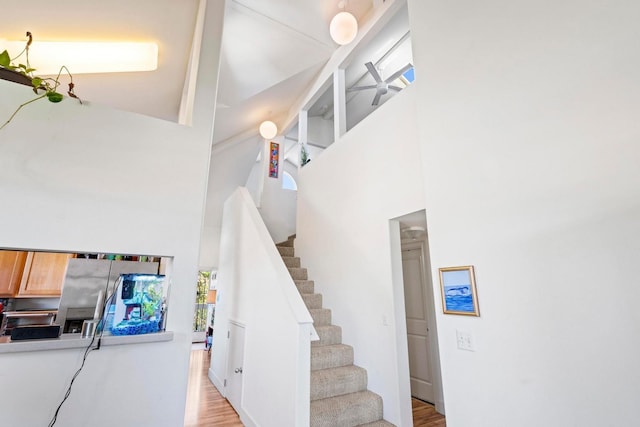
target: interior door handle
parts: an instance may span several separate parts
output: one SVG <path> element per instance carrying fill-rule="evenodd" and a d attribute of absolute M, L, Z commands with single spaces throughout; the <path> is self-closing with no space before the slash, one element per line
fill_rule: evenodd
<path fill-rule="evenodd" d="M 238 368 L 236 368 L 234 372 L 237 373 L 242 373 L 243 371 L 242 367 Z"/>

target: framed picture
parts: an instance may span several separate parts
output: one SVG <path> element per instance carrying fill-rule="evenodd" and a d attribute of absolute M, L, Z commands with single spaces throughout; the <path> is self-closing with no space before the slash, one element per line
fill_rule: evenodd
<path fill-rule="evenodd" d="M 439 271 L 443 309 L 444 314 L 453 314 L 475 316 L 479 316 L 478 301 L 475 280 L 474 266 L 460 266 L 458 267 L 452 267 L 440 268 Z"/>
<path fill-rule="evenodd" d="M 279 144 L 271 141 L 270 145 L 270 149 L 269 172 L 269 177 L 278 178 L 278 172 L 279 150 Z"/>

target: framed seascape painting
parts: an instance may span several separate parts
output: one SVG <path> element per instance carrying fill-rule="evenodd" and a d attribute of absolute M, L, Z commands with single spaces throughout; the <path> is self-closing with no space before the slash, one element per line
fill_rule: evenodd
<path fill-rule="evenodd" d="M 476 290 L 474 266 L 461 266 L 459 267 L 448 267 L 439 269 L 441 291 L 443 306 L 443 312 L 446 314 L 454 314 L 474 316 L 479 316 L 478 300 Z"/>

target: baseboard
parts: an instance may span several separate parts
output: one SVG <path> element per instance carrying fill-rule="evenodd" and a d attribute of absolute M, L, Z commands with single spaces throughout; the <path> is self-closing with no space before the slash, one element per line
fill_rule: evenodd
<path fill-rule="evenodd" d="M 214 371 L 210 368 L 209 367 L 208 373 L 208 377 L 213 384 L 218 390 L 223 397 L 226 397 L 225 392 L 224 381 L 217 377 Z"/>
<path fill-rule="evenodd" d="M 255 421 L 246 411 L 242 410 L 239 414 L 241 422 L 242 422 L 245 427 L 258 427 L 258 425 Z"/>
<path fill-rule="evenodd" d="M 441 414 L 446 416 L 445 411 L 444 401 L 442 400 L 436 400 L 435 403 L 435 408 L 437 412 Z"/>

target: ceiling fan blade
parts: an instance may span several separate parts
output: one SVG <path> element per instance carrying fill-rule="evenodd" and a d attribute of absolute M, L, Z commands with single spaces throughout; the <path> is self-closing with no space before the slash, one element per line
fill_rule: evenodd
<path fill-rule="evenodd" d="M 402 75 L 407 71 L 413 67 L 411 64 L 407 64 L 402 68 L 394 73 L 385 80 L 386 83 L 391 83 Z"/>
<path fill-rule="evenodd" d="M 373 89 L 377 88 L 377 85 L 369 85 L 365 86 L 358 86 L 352 87 L 347 89 L 348 92 L 364 90 L 369 89 Z"/>
<path fill-rule="evenodd" d="M 397 86 L 390 85 L 389 84 L 388 89 L 393 90 L 398 92 L 402 90 L 402 88 Z"/>
<path fill-rule="evenodd" d="M 369 72 L 377 83 L 380 83 L 382 80 L 378 72 L 372 63 L 373 62 L 367 62 L 365 65 Z"/>
<path fill-rule="evenodd" d="M 374 106 L 378 105 L 379 102 L 382 95 L 380 92 L 377 92 L 375 96 L 371 105 Z"/>

